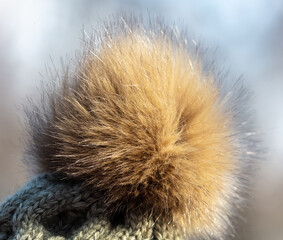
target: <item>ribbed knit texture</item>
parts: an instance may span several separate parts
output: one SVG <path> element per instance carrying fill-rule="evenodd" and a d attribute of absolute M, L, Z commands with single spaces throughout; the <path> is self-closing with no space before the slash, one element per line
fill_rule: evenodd
<path fill-rule="evenodd" d="M 0 205 L 0 239 L 35 240 L 42 240 L 46 239 L 55 240 L 74 239 L 72 240 L 87 239 L 99 240 L 106 239 L 152 239 L 156 240 L 163 239 L 182 239 L 182 235 L 177 233 L 170 225 L 161 223 L 145 216 L 141 217 L 134 214 L 126 215 L 123 223 L 114 224 L 111 220 L 106 217 L 103 205 L 98 203 L 97 198 L 90 191 L 78 184 L 67 183 L 59 181 L 52 175 L 45 174 L 38 177 L 29 182 L 26 186 L 19 191 Z"/>

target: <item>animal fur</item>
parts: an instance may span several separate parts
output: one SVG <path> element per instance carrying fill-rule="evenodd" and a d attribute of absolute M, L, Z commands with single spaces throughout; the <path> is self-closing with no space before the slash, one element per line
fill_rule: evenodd
<path fill-rule="evenodd" d="M 136 19 L 117 19 L 105 25 L 103 31 L 86 41 L 82 54 L 78 58 L 76 66 L 72 72 L 63 73 L 60 91 L 48 92 L 48 102 L 43 111 L 30 117 L 33 141 L 32 151 L 42 171 L 55 172 L 65 179 L 76 179 L 82 181 L 95 192 L 103 193 L 105 205 L 110 216 L 123 212 L 136 212 L 153 214 L 184 230 L 188 234 L 208 234 L 220 237 L 229 227 L 234 204 L 238 205 L 242 185 L 244 161 L 249 162 L 246 132 L 249 125 L 245 119 L 246 113 L 238 105 L 245 94 L 241 87 L 226 88 L 212 71 L 204 66 L 202 56 L 193 50 L 186 37 L 172 29 L 157 23 L 144 23 Z"/>

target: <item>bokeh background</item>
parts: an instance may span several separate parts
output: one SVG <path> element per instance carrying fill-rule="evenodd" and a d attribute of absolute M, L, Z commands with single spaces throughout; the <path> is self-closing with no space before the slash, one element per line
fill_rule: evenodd
<path fill-rule="evenodd" d="M 21 115 L 21 107 L 28 97 L 32 97 L 36 95 L 46 72 L 46 66 L 54 64 L 56 67 L 60 62 L 60 58 L 72 58 L 80 45 L 83 27 L 88 30 L 96 26 L 97 19 L 122 11 L 130 11 L 144 14 L 148 12 L 162 17 L 169 22 L 179 22 L 186 26 L 195 36 L 209 47 L 218 49 L 216 58 L 220 66 L 231 68 L 231 75 L 236 77 L 242 75 L 246 84 L 254 93 L 252 106 L 255 110 L 256 125 L 263 140 L 263 145 L 267 150 L 264 161 L 261 166 L 259 175 L 255 181 L 254 194 L 250 210 L 245 215 L 247 223 L 242 225 L 239 230 L 237 239 L 256 240 L 283 240 L 283 234 L 283 0 L 200 0 L 196 1 L 190 0 L 74 0 L 0 0 L 0 200 L 11 194 L 24 184 L 33 175 L 23 163 L 23 143 L 25 138 L 23 121 Z"/>

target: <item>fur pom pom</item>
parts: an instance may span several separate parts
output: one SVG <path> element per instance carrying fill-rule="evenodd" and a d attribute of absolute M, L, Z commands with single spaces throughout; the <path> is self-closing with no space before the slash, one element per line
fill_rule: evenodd
<path fill-rule="evenodd" d="M 103 193 L 105 205 L 110 216 L 123 212 L 133 211 L 152 214 L 157 217 L 161 217 L 187 232 L 193 234 L 204 232 L 215 236 L 227 230 L 233 210 L 233 204 L 238 204 L 240 197 L 239 189 L 242 183 L 244 169 L 250 160 L 247 130 L 250 126 L 240 102 L 245 96 L 244 90 L 240 87 L 225 88 L 210 68 L 206 70 L 201 57 L 182 34 L 156 23 L 143 24 L 137 19 L 121 19 L 110 23 L 99 35 L 95 34 L 86 44 L 73 72 L 64 74 L 61 91 L 49 94 L 48 108 L 43 112 L 30 118 L 32 130 L 33 144 L 32 150 L 42 171 L 59 173 L 62 178 L 78 179 L 97 192 Z"/>

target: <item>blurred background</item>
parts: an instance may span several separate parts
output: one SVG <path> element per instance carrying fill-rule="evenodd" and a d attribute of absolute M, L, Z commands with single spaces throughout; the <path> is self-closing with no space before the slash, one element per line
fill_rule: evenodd
<path fill-rule="evenodd" d="M 180 22 L 184 25 L 200 40 L 207 46 L 218 49 L 217 61 L 230 68 L 233 76 L 243 75 L 245 83 L 254 93 L 253 104 L 255 111 L 257 128 L 263 139 L 263 145 L 268 149 L 265 160 L 261 167 L 260 174 L 256 180 L 255 193 L 250 211 L 245 214 L 247 223 L 240 227 L 237 239 L 258 240 L 283 240 L 283 234 L 283 0 L 200 0 L 196 1 L 190 0 L 74 0 L 27 0 L 23 1 L 7 0 L 0 0 L 0 201 L 23 185 L 32 175 L 23 162 L 23 141 L 25 137 L 23 130 L 24 126 L 20 113 L 22 104 L 26 102 L 26 98 L 36 95 L 46 71 L 46 65 L 52 65 L 51 58 L 55 66 L 59 64 L 61 57 L 72 58 L 80 45 L 83 26 L 87 30 L 96 25 L 98 19 L 120 11 L 132 11 L 145 14 L 149 12 L 162 17 L 169 22 Z"/>

